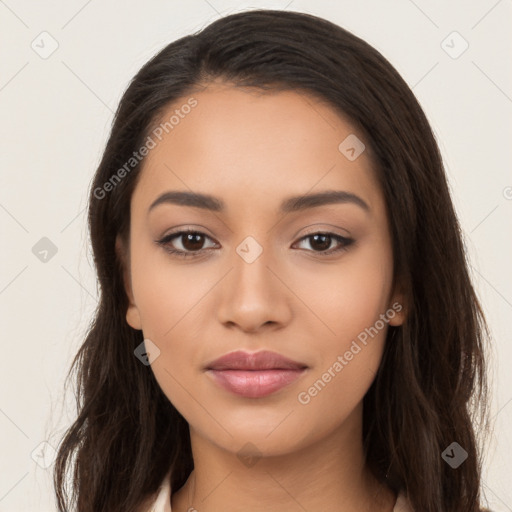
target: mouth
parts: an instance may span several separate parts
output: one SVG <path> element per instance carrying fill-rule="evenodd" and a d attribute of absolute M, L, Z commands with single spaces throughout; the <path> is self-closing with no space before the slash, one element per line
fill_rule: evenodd
<path fill-rule="evenodd" d="M 210 363 L 205 367 L 206 373 L 212 377 L 215 383 L 234 394 L 249 398 L 257 398 L 264 397 L 276 392 L 295 381 L 305 373 L 308 367 L 304 364 L 290 359 L 274 352 L 264 351 L 251 354 L 243 351 L 236 351 L 228 354 Z"/>

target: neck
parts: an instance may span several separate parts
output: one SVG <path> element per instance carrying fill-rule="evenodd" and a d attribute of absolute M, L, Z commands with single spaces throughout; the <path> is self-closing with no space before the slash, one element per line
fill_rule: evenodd
<path fill-rule="evenodd" d="M 212 512 L 220 510 L 224 512 L 235 512 L 242 508 L 256 512 L 275 512 L 285 510 L 335 512 L 392 512 L 396 498 L 395 494 L 385 485 L 378 482 L 365 465 L 361 429 L 361 414 L 354 414 L 336 431 L 291 453 L 255 458 L 242 463 L 237 454 L 220 447 L 191 429 L 191 444 L 194 457 L 194 469 L 183 487 L 172 495 L 172 512 Z"/>

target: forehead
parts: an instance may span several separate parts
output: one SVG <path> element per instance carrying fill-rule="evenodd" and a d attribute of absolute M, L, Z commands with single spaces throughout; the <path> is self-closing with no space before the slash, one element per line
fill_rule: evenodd
<path fill-rule="evenodd" d="M 327 104 L 303 92 L 289 91 L 264 91 L 238 88 L 227 85 L 212 84 L 204 90 L 179 99 L 167 108 L 155 126 L 160 126 L 159 137 L 152 136 L 155 144 L 146 157 L 133 200 L 148 207 L 157 195 L 167 190 L 186 190 L 206 193 L 225 198 L 228 211 L 236 202 L 238 211 L 251 199 L 260 201 L 259 206 L 276 207 L 284 197 L 329 189 L 343 190 L 361 195 L 370 206 L 381 200 L 368 151 L 364 150 L 356 159 L 349 159 L 344 151 L 343 141 L 364 140 L 363 135 Z M 196 105 L 192 108 L 182 106 L 191 104 L 191 97 Z"/>

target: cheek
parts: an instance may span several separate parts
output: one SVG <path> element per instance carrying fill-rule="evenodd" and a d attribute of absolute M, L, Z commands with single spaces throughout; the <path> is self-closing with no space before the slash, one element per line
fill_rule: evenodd
<path fill-rule="evenodd" d="M 204 323 L 201 319 L 204 313 L 201 307 L 201 300 L 207 295 L 215 281 L 213 276 L 209 279 L 194 270 L 192 265 L 171 264 L 166 253 L 159 250 L 134 248 L 132 255 L 132 284 L 136 305 L 140 315 L 144 339 L 149 339 L 159 348 L 160 354 L 150 367 L 163 391 L 173 403 L 184 401 L 177 398 L 180 393 L 180 383 L 192 391 L 195 383 L 190 382 L 192 373 L 199 369 L 201 358 L 201 343 L 204 339 Z"/>
<path fill-rule="evenodd" d="M 390 251 L 379 240 L 379 244 L 368 243 L 356 251 L 346 253 L 345 257 L 334 265 L 318 265 L 304 268 L 294 290 L 302 298 L 312 314 L 306 313 L 305 322 L 310 323 L 314 321 L 318 331 L 324 341 L 319 352 L 330 353 L 344 351 L 358 335 L 372 326 L 389 307 L 388 301 L 392 282 L 392 263 Z"/>
<path fill-rule="evenodd" d="M 154 261 L 140 268 L 139 280 L 134 282 L 134 291 L 141 319 L 144 337 L 156 344 L 160 351 L 159 357 L 151 363 L 151 369 L 160 387 L 169 400 L 188 421 L 194 421 L 195 417 L 201 418 L 201 407 L 196 411 L 193 404 L 200 405 L 203 401 L 197 389 L 197 379 L 201 371 L 202 353 L 204 341 L 204 312 L 201 307 L 201 302 L 211 289 L 214 279 L 200 279 L 198 273 L 193 271 L 191 266 L 172 265 Z"/>
<path fill-rule="evenodd" d="M 361 402 L 372 383 L 380 365 L 384 348 L 388 325 L 382 318 L 389 309 L 386 301 L 389 291 L 389 277 L 385 265 L 377 264 L 373 267 L 362 266 L 360 271 L 356 271 L 354 265 L 351 272 L 339 271 L 339 283 L 327 283 L 329 292 L 328 296 L 316 295 L 317 314 L 330 327 L 325 329 L 322 336 L 316 336 L 316 364 L 296 395 L 299 415 L 311 429 L 308 435 L 313 439 L 325 434 L 344 422 Z M 313 418 L 322 418 L 322 425 L 317 425 Z M 316 299 L 310 293 L 309 298 Z"/>
<path fill-rule="evenodd" d="M 194 317 L 201 309 L 200 302 L 203 297 L 207 295 L 215 281 L 215 275 L 206 274 L 198 269 L 198 265 L 184 264 L 179 264 L 161 248 L 147 247 L 134 248 L 132 255 L 132 284 L 136 305 L 140 315 L 145 337 L 156 340 L 170 342 L 176 338 L 175 334 L 185 325 L 189 328 L 197 325 L 194 321 Z"/>
<path fill-rule="evenodd" d="M 356 348 L 348 351 L 352 354 L 351 361 L 347 359 L 345 353 L 333 355 L 329 364 L 322 368 L 318 368 L 315 372 L 299 391 L 296 397 L 295 418 L 304 432 L 304 436 L 311 441 L 319 440 L 344 424 L 351 428 L 358 424 L 357 414 L 354 414 L 374 380 L 381 357 L 383 345 L 382 340 L 374 339 L 371 346 Z"/>
<path fill-rule="evenodd" d="M 300 295 L 307 298 L 307 303 L 312 313 L 310 338 L 318 341 L 315 345 L 315 366 L 301 390 L 304 394 L 301 404 L 314 404 L 314 408 L 330 408 L 333 403 L 341 404 L 337 414 L 342 416 L 360 401 L 370 386 L 380 365 L 388 327 L 388 322 L 395 314 L 388 303 L 392 280 L 392 266 L 391 253 L 385 244 L 368 244 L 352 255 L 348 255 L 338 266 L 330 266 L 314 273 L 304 272 Z"/>

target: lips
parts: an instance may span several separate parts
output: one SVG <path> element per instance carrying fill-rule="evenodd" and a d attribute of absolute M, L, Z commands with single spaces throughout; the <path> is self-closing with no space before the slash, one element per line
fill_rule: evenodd
<path fill-rule="evenodd" d="M 269 351 L 262 351 L 254 353 L 250 353 L 242 351 L 236 351 L 227 354 L 217 359 L 206 365 L 206 370 L 269 370 L 273 369 L 296 370 L 307 368 L 307 365 L 290 359 L 275 352 Z"/>
<path fill-rule="evenodd" d="M 251 354 L 243 351 L 235 351 L 221 357 L 206 365 L 205 369 L 218 385 L 234 394 L 250 398 L 258 398 L 270 395 L 288 385 L 300 377 L 307 370 L 307 365 L 290 359 L 277 353 L 269 351 L 263 351 Z"/>

